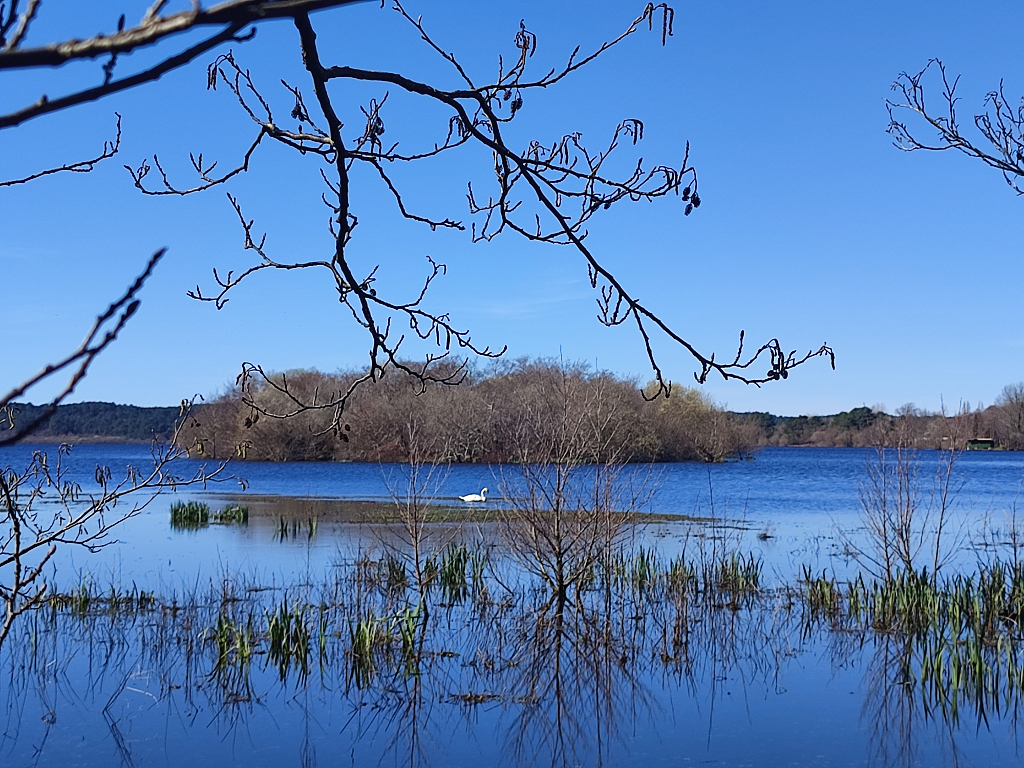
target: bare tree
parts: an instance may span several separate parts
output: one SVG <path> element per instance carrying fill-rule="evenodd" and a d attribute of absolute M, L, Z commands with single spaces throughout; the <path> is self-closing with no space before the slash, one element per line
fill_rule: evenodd
<path fill-rule="evenodd" d="M 628 425 L 628 416 L 616 407 L 616 400 L 601 397 L 600 386 L 588 388 L 580 369 L 564 368 L 549 372 L 555 380 L 544 383 L 541 397 L 534 395 L 523 403 L 514 422 L 508 424 L 510 443 L 517 448 L 517 461 L 502 479 L 502 495 L 509 506 L 502 527 L 513 551 L 527 571 L 542 579 L 551 589 L 553 603 L 559 613 L 572 591 L 588 580 L 600 559 L 610 554 L 648 489 L 643 477 L 632 483 L 621 477 L 622 467 L 617 430 Z"/>
<path fill-rule="evenodd" d="M 966 425 L 969 412 L 966 408 L 952 418 L 941 415 L 949 433 L 935 465 L 930 489 L 926 491 L 919 480 L 923 460 L 918 452 L 917 413 L 913 406 L 904 406 L 894 418 L 877 422 L 872 428 L 876 436 L 875 454 L 866 464 L 866 477 L 859 490 L 864 526 L 864 540 L 857 542 L 847 537 L 847 545 L 861 564 L 875 577 L 891 580 L 901 573 L 930 569 L 930 577 L 934 584 L 941 569 L 950 562 L 964 543 L 964 528 L 953 520 L 954 503 L 961 484 L 955 476 L 956 463 L 966 442 Z"/>
<path fill-rule="evenodd" d="M 890 118 L 888 130 L 898 148 L 908 151 L 924 150 L 931 151 L 957 150 L 999 171 L 1009 186 L 1018 194 L 1024 194 L 1020 181 L 1024 174 L 1024 100 L 1015 107 L 1006 96 L 1001 80 L 998 89 L 989 92 L 984 99 L 985 111 L 973 116 L 972 122 L 980 135 L 980 140 L 965 135 L 958 120 L 956 91 L 959 75 L 951 80 L 942 61 L 933 58 L 923 69 L 915 74 L 901 73 L 891 88 L 900 95 L 898 99 L 887 101 Z M 922 138 L 920 134 L 897 117 L 901 111 L 915 112 L 934 133 L 934 138 Z M 931 75 L 937 82 L 939 108 L 931 109 L 926 102 L 926 79 Z"/>

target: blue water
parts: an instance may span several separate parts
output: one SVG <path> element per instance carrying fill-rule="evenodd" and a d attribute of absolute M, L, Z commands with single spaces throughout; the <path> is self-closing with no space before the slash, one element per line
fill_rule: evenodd
<path fill-rule="evenodd" d="M 342 550 L 359 547 L 359 526 L 322 524 L 315 540 L 275 541 L 270 525 L 218 526 L 194 533 L 171 530 L 167 511 L 173 500 L 203 498 L 216 507 L 228 497 L 278 496 L 387 501 L 408 491 L 408 467 L 398 464 L 236 462 L 228 465 L 224 479 L 203 487 L 190 487 L 158 497 L 137 516 L 118 528 L 107 548 L 95 555 L 66 547 L 55 561 L 63 580 L 85 569 L 105 580 L 130 581 L 148 587 L 186 584 L 225 571 L 238 570 L 281 580 L 324 567 Z M 872 449 L 766 448 L 752 460 L 710 465 L 686 463 L 626 467 L 622 479 L 644 488 L 642 509 L 660 513 L 720 518 L 730 524 L 731 544 L 758 553 L 780 580 L 789 580 L 804 565 L 847 573 L 851 563 L 843 556 L 844 536 L 856 538 L 862 526 L 862 510 L 858 495 Z M 968 529 L 1003 525 L 1018 502 L 1024 470 L 1024 452 L 973 452 L 961 454 L 955 466 L 953 508 L 956 520 Z M 148 445 L 80 445 L 67 457 L 67 480 L 80 483 L 85 493 L 96 489 L 96 465 L 109 466 L 115 482 L 131 465 L 144 470 L 152 462 Z M 450 504 L 457 496 L 489 488 L 490 505 L 499 505 L 502 488 L 516 487 L 516 468 L 482 465 L 454 465 L 435 474 L 425 493 Z M 641 540 L 655 543 L 669 556 L 693 539 L 691 526 L 653 524 L 640 531 Z M 23 466 L 36 449 L 55 454 L 55 446 L 20 445 L 0 450 L 0 466 Z M 923 450 L 918 454 L 919 484 L 926 501 L 940 454 Z M 176 474 L 189 477 L 201 468 L 215 468 L 210 462 L 182 460 Z"/>
<path fill-rule="evenodd" d="M 323 677 L 284 684 L 257 658 L 251 700 L 228 707 L 206 679 L 189 679 L 186 649 L 163 642 L 147 619 L 119 624 L 114 618 L 83 622 L 80 634 L 42 643 L 42 672 L 29 672 L 20 660 L 33 633 L 26 629 L 1 655 L 0 765 L 78 766 L 137 765 L 247 766 L 334 765 L 617 765 L 842 766 L 1021 765 L 1016 713 L 988 713 L 989 723 L 965 711 L 962 723 L 950 724 L 899 697 L 886 637 L 845 648 L 842 635 L 769 630 L 791 619 L 781 607 L 777 617 L 723 611 L 705 621 L 734 622 L 740 639 L 719 648 L 704 623 L 693 623 L 693 667 L 685 673 L 652 657 L 620 665 L 617 652 L 598 663 L 587 650 L 542 646 L 538 676 L 525 684 L 514 667 L 490 666 L 460 622 L 440 617 L 435 647 L 459 651 L 431 656 L 423 679 L 398 675 L 371 692 L 353 691 L 340 663 Z M 278 541 L 269 520 L 190 532 L 170 529 L 168 509 L 174 499 L 203 498 L 215 506 L 236 495 L 388 500 L 408 484 L 401 465 L 237 463 L 229 469 L 240 478 L 162 496 L 116 530 L 109 545 L 96 554 L 65 546 L 54 563 L 57 586 L 75 584 L 84 570 L 98 581 L 197 595 L 225 574 L 262 584 L 318 583 L 355 550 L 380 542 L 371 526 L 321 524 L 316 538 Z M 858 493 L 871 450 L 786 448 L 763 450 L 755 460 L 714 465 L 680 464 L 627 468 L 625 478 L 652 491 L 645 508 L 658 513 L 719 517 L 724 528 L 681 522 L 646 525 L 638 536 L 668 554 L 705 536 L 732 537 L 731 544 L 761 553 L 780 582 L 790 580 L 798 563 L 843 569 L 842 531 L 856 533 L 862 521 Z M 980 525 L 1002 520 L 1018 503 L 1024 453 L 971 453 L 957 463 L 955 507 L 959 521 Z M 147 447 L 95 445 L 74 448 L 67 478 L 94 489 L 96 465 L 109 466 L 115 480 L 130 465 L 145 468 Z M 488 487 L 495 501 L 514 478 L 514 468 L 454 465 L 430 492 L 441 501 Z M 0 466 L 20 467 L 31 456 L 32 445 L 0 450 Z M 495 692 L 496 701 L 469 707 L 452 698 L 455 694 Z M 921 486 L 926 493 L 938 454 L 919 454 Z M 177 473 L 190 476 L 201 463 L 184 461 Z M 184 631 L 201 646 L 203 624 Z"/>
<path fill-rule="evenodd" d="M 690 514 L 715 514 L 761 522 L 788 517 L 811 517 L 856 513 L 859 509 L 857 490 L 874 450 L 851 448 L 768 448 L 757 453 L 754 460 L 708 465 L 696 463 L 661 464 L 627 467 L 627 473 L 650 475 L 655 489 L 651 510 L 660 512 Z M 209 486 L 206 491 L 348 499 L 391 499 L 393 490 L 403 491 L 405 467 L 399 464 L 234 462 L 227 467 L 230 478 Z M 1024 469 L 1024 452 L 971 452 L 960 455 L 955 467 L 961 484 L 960 499 L 979 511 L 1002 509 L 1013 503 L 1020 492 Z M 82 445 L 74 447 L 68 461 L 68 479 L 82 484 L 86 490 L 93 486 L 96 465 L 110 466 L 115 478 L 130 465 L 145 468 L 151 456 L 147 445 Z M 489 487 L 493 495 L 502 482 L 502 468 L 490 465 L 468 464 L 450 466 L 435 495 L 450 498 Z M 55 445 L 20 445 L 0 449 L 0 467 L 18 468 L 37 450 L 55 454 Z M 933 451 L 918 452 L 923 484 L 940 455 Z M 213 463 L 182 459 L 178 473 L 185 477 L 201 467 L 213 468 Z"/>

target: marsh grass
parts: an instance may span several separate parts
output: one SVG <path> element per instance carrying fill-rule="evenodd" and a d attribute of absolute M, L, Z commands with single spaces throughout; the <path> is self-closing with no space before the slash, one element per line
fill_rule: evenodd
<path fill-rule="evenodd" d="M 171 528 L 191 530 L 205 528 L 212 524 L 217 525 L 248 525 L 249 511 L 247 506 L 236 504 L 230 505 L 221 510 L 212 511 L 207 503 L 190 501 L 188 502 L 175 502 L 170 506 Z"/>
<path fill-rule="evenodd" d="M 290 671 L 293 667 L 298 674 L 300 681 L 305 681 L 309 674 L 309 666 L 311 647 L 310 612 L 308 605 L 302 604 L 290 606 L 287 591 L 273 613 L 266 613 L 267 629 L 266 633 L 268 646 L 267 655 L 267 665 L 273 664 L 277 669 L 282 682 L 286 681 Z"/>
<path fill-rule="evenodd" d="M 421 687 L 429 699 L 473 704 L 497 701 L 535 717 L 557 689 L 584 698 L 583 685 L 603 685 L 600 695 L 615 698 L 614 685 L 635 691 L 642 680 L 661 679 L 696 690 L 734 673 L 750 680 L 774 681 L 804 649 L 829 645 L 834 662 L 845 667 L 888 648 L 882 667 L 884 689 L 934 718 L 955 723 L 967 713 L 982 719 L 1017 711 L 1024 689 L 1021 628 L 1024 624 L 1024 569 L 995 561 L 971 573 L 936 579 L 928 572 L 896 572 L 890 580 L 842 579 L 806 568 L 795 584 L 766 585 L 761 560 L 754 554 L 724 549 L 665 558 L 653 547 L 610 552 L 598 562 L 571 602 L 554 609 L 547 585 L 486 548 L 453 543 L 428 556 L 430 588 L 423 593 L 409 582 L 408 562 L 392 553 L 364 553 L 331 569 L 323 582 L 267 587 L 235 578 L 186 594 L 159 595 L 135 589 L 107 590 L 87 576 L 67 592 L 55 592 L 25 626 L 24 642 L 13 647 L 38 658 L 23 667 L 43 674 L 49 659 L 69 656 L 54 645 L 80 643 L 99 659 L 140 658 L 163 678 L 191 688 L 188 697 L 207 696 L 215 709 L 239 717 L 275 687 L 304 689 L 315 684 L 371 706 L 366 712 L 392 712 L 406 704 L 406 691 Z M 575 679 L 552 683 L 556 660 Z M 319 684 L 310 672 L 319 664 Z"/>

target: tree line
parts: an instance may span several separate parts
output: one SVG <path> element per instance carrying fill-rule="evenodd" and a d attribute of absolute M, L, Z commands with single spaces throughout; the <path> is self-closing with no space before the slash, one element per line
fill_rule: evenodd
<path fill-rule="evenodd" d="M 47 406 L 19 403 L 12 404 L 7 410 L 0 410 L 0 432 L 10 431 L 13 437 L 19 435 L 26 426 L 44 418 L 39 427 L 32 432 L 30 439 L 46 443 L 89 441 L 148 442 L 155 439 L 166 441 L 173 436 L 175 421 L 181 414 L 181 407 L 144 407 L 98 402 L 84 402 L 57 406 L 52 416 L 45 417 Z"/>
<path fill-rule="evenodd" d="M 879 408 L 860 407 L 834 415 L 781 417 L 765 413 L 735 414 L 755 422 L 761 435 L 761 445 L 833 447 L 860 447 L 893 446 L 891 434 L 897 425 L 914 447 L 938 449 L 953 447 L 963 450 L 972 439 L 990 439 L 994 448 L 1006 450 L 1024 450 L 1024 382 L 1005 386 L 992 405 L 972 408 L 965 402 L 956 412 L 929 412 L 910 403 L 890 414 Z"/>
<path fill-rule="evenodd" d="M 718 461 L 750 453 L 762 440 L 755 421 L 726 412 L 702 391 L 676 386 L 668 397 L 655 397 L 657 385 L 641 386 L 637 380 L 579 365 L 537 360 L 492 363 L 484 372 L 470 371 L 458 387 L 424 381 L 395 372 L 369 386 L 356 387 L 348 401 L 342 422 L 334 424 L 332 409 L 311 410 L 304 408 L 290 418 L 272 418 L 265 414 L 287 413 L 293 395 L 305 402 L 332 402 L 362 376 L 362 372 L 328 373 L 304 370 L 269 376 L 245 394 L 258 408 L 249 407 L 235 388 L 196 409 L 194 422 L 183 433 L 198 456 L 222 458 L 237 456 L 253 460 L 407 461 L 496 462 L 519 461 L 523 455 L 542 457 L 545 447 L 559 444 L 558 431 L 585 423 L 589 443 L 578 452 L 580 461 Z"/>
<path fill-rule="evenodd" d="M 675 386 L 670 397 L 646 402 L 642 395 L 654 393 L 633 379 L 550 362 L 521 360 L 470 374 L 461 388 L 437 384 L 423 388 L 420 382 L 398 375 L 385 378 L 354 397 L 339 430 L 331 431 L 332 412 L 326 409 L 301 413 L 294 421 L 255 416 L 234 388 L 196 407 L 182 434 L 195 454 L 206 457 L 243 457 L 255 460 L 406 461 L 412 453 L 426 453 L 431 459 L 462 462 L 514 460 L 513 439 L 529 418 L 537 418 L 564 379 L 580 405 L 608 413 L 611 441 L 603 453 L 634 461 L 719 461 L 767 446 L 864 447 L 888 444 L 892 425 L 899 419 L 918 448 L 948 448 L 951 438 L 961 449 L 970 438 L 990 438 L 997 449 L 1024 450 L 1024 383 L 1006 386 L 992 407 L 961 408 L 956 414 L 930 413 L 909 404 L 891 414 L 865 406 L 825 416 L 779 416 L 764 412 L 738 413 L 726 411 L 700 390 Z M 42 442 L 89 441 L 147 442 L 171 437 L 180 407 L 145 407 L 89 402 L 61 406 L 32 437 Z M 323 398 L 350 385 L 360 374 L 355 372 L 327 374 L 304 369 L 274 376 L 255 390 L 259 402 L 286 410 L 288 395 L 272 385 L 287 379 L 288 389 Z M 0 412 L 0 430 L 33 421 L 44 407 L 19 403 L 12 408 L 12 419 Z"/>

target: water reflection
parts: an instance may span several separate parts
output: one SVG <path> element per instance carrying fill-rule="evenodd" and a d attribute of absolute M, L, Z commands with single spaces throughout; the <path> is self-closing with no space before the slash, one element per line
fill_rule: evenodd
<path fill-rule="evenodd" d="M 160 594 L 81 583 L 16 625 L 17 636 L 2 651 L 0 760 L 7 764 L 249 764 L 336 762 L 340 754 L 357 764 L 460 765 L 469 762 L 559 766 L 692 761 L 798 763 L 823 759 L 869 765 L 1016 764 L 1022 668 L 1008 641 L 1018 630 L 1011 625 L 988 636 L 983 666 L 974 668 L 956 649 L 970 646 L 971 632 L 900 631 L 882 623 L 876 596 L 859 606 L 852 586 L 830 604 L 806 586 L 771 590 L 742 579 L 729 559 L 664 562 L 645 549 L 601 565 L 586 588 L 559 601 L 531 580 L 510 585 L 515 570 L 494 546 L 485 576 L 475 579 L 468 559 L 441 555 L 425 606 L 415 585 L 399 578 L 389 550 L 348 560 L 319 580 L 284 588 L 234 576 L 191 590 Z M 445 562 L 463 562 L 463 588 L 440 586 Z M 847 708 L 830 684 L 849 678 L 856 694 Z M 809 736 L 819 722 L 830 729 L 827 743 Z"/>

